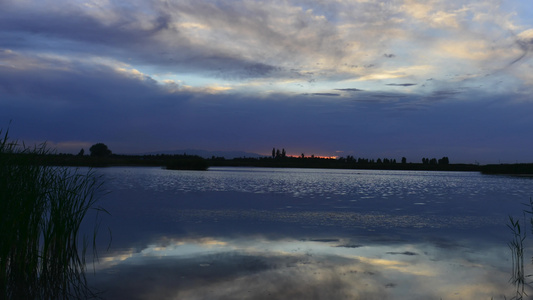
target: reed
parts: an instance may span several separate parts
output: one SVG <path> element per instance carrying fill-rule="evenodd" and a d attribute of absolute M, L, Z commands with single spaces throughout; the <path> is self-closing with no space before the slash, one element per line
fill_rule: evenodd
<path fill-rule="evenodd" d="M 97 195 L 101 185 L 100 179 L 91 170 L 82 173 L 78 169 L 48 166 L 40 163 L 40 158 L 49 152 L 45 144 L 30 148 L 10 141 L 7 130 L 0 140 L 0 299 L 60 299 L 87 298 L 97 296 L 88 286 L 85 274 L 86 268 L 86 253 L 92 243 L 92 250 L 96 252 L 95 237 L 99 227 L 95 225 L 92 239 L 86 234 L 81 233 L 80 226 L 90 210 L 95 210 L 97 214 L 105 210 L 96 206 Z"/>
<path fill-rule="evenodd" d="M 533 200 L 531 197 L 529 203 L 525 204 L 528 208 L 523 211 L 524 215 L 523 226 L 521 227 L 520 219 L 516 219 L 510 216 L 509 217 L 509 224 L 507 224 L 513 234 L 513 238 L 508 244 L 511 251 L 512 263 L 511 283 L 516 287 L 516 295 L 510 299 L 520 300 L 528 296 L 524 288 L 530 284 L 525 280 L 533 275 L 526 275 L 524 268 L 524 254 L 525 250 L 524 243 L 526 236 L 527 219 L 529 215 L 529 222 L 533 231 Z"/>
<path fill-rule="evenodd" d="M 520 220 L 514 218 L 510 216 L 508 226 L 511 230 L 513 234 L 513 238 L 508 244 L 511 251 L 512 263 L 511 282 L 516 288 L 516 295 L 511 299 L 523 299 L 524 296 L 528 296 L 525 293 L 525 278 L 526 278 L 524 270 L 524 246 L 523 244 L 526 237 L 525 231 L 522 231 L 520 225 Z"/>

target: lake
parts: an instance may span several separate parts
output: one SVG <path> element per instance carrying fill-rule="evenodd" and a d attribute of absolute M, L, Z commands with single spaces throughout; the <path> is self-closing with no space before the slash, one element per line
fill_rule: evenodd
<path fill-rule="evenodd" d="M 103 292 L 102 297 L 109 299 L 497 299 L 511 298 L 515 289 L 509 282 L 512 268 L 512 255 L 507 243 L 513 238 L 508 226 L 509 215 L 521 218 L 533 191 L 532 178 L 483 175 L 475 172 L 445 172 L 211 167 L 208 171 L 172 171 L 159 168 L 127 167 L 97 168 L 97 173 L 102 175 L 106 192 L 98 203 L 111 214 L 103 216 L 99 239 L 99 262 L 89 268 L 88 277 L 90 284 Z M 112 242 L 108 251 L 105 247 L 109 241 L 106 226 L 112 231 Z M 526 252 L 526 269 L 530 267 L 530 252 Z"/>

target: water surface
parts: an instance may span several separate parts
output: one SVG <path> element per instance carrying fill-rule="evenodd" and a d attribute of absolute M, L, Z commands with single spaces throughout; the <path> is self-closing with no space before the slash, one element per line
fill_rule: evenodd
<path fill-rule="evenodd" d="M 488 176 L 473 172 L 449 172 L 236 168 L 210 168 L 207 172 L 189 171 L 171 171 L 158 168 L 116 168 L 97 169 L 104 176 L 106 189 L 110 192 L 100 202 L 112 215 L 103 219 L 103 224 L 110 227 L 114 239 L 109 252 L 102 252 L 96 275 L 91 281 L 110 299 L 404 299 L 501 299 L 513 296 L 513 287 L 508 283 L 511 269 L 511 255 L 506 243 L 512 238 L 506 224 L 509 215 L 522 216 L 523 204 L 529 201 L 533 185 L 531 179 L 500 176 Z"/>

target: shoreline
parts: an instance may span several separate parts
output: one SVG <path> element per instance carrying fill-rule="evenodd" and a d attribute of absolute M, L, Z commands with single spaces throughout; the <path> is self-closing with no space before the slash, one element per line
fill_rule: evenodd
<path fill-rule="evenodd" d="M 433 171 L 444 171 L 477 172 L 489 175 L 506 175 L 524 177 L 533 177 L 533 163 L 497 164 L 480 165 L 476 164 L 442 164 L 366 162 L 362 163 L 340 159 L 324 158 L 296 158 L 292 157 L 278 158 L 265 157 L 261 158 L 242 158 L 226 159 L 222 157 L 214 157 L 206 159 L 195 155 L 111 155 L 103 157 L 98 157 L 85 155 L 81 156 L 68 154 L 48 154 L 34 157 L 38 164 L 47 165 L 82 167 L 147 166 L 159 166 L 174 170 L 206 170 L 210 167 L 254 167 L 277 168 L 299 168 L 373 170 Z"/>

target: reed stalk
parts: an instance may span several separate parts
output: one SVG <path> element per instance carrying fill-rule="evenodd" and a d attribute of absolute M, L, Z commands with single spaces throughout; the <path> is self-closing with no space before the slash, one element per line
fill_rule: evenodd
<path fill-rule="evenodd" d="M 9 141 L 7 130 L 0 140 L 0 299 L 71 299 L 89 298 L 97 295 L 88 287 L 85 274 L 86 268 L 85 256 L 90 243 L 89 236 L 80 232 L 80 227 L 89 210 L 106 211 L 96 205 L 97 195 L 101 185 L 99 178 L 90 170 L 84 173 L 72 168 L 47 166 L 41 163 L 40 159 L 49 152 L 45 144 L 31 148 Z M 96 251 L 95 236 L 92 240 L 93 251 Z"/>
<path fill-rule="evenodd" d="M 516 295 L 511 299 L 523 299 L 524 296 L 526 296 L 525 291 L 525 284 L 524 261 L 524 247 L 523 243 L 526 237 L 525 231 L 522 231 L 520 225 L 520 220 L 514 218 L 510 216 L 508 226 L 511 230 L 513 234 L 513 238 L 508 244 L 511 251 L 512 263 L 511 282 L 516 288 Z"/>
<path fill-rule="evenodd" d="M 523 211 L 524 215 L 523 228 L 519 225 L 521 224 L 520 219 L 515 219 L 509 215 L 509 224 L 506 225 L 511 229 L 513 236 L 512 240 L 508 244 L 511 251 L 512 264 L 511 283 L 516 287 L 516 295 L 510 299 L 516 300 L 520 300 L 528 296 L 524 288 L 530 284 L 525 280 L 532 275 L 526 275 L 524 268 L 524 253 L 525 251 L 524 242 L 526 238 L 527 216 L 529 216 L 529 222 L 533 231 L 533 200 L 531 197 L 529 203 L 524 205 L 529 207 Z"/>

